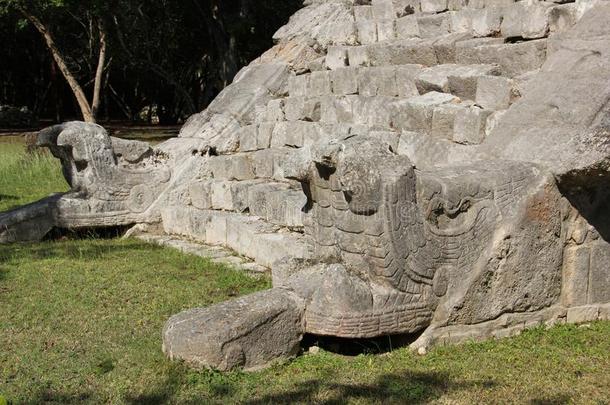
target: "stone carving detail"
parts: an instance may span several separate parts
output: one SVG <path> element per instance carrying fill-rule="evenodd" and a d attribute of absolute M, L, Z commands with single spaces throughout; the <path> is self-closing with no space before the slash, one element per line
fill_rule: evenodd
<path fill-rule="evenodd" d="M 591 321 L 610 318 L 610 205 L 610 130 L 608 110 L 610 70 L 610 4 L 604 0 L 593 2 L 437 2 L 425 0 L 320 1 L 309 1 L 274 37 L 279 43 L 242 71 L 208 108 L 187 121 L 179 137 L 155 146 L 111 138 L 101 126 L 71 122 L 42 131 L 38 141 L 59 158 L 73 191 L 0 215 L 0 242 L 41 239 L 52 227 L 83 227 L 137 224 L 133 232 L 146 229 L 206 244 L 223 245 L 271 269 L 274 289 L 210 307 L 191 310 L 170 318 L 163 332 L 164 350 L 169 357 L 220 370 L 236 368 L 255 369 L 297 353 L 304 333 L 364 339 L 393 334 L 418 334 L 412 347 L 421 351 L 434 344 L 510 335 L 540 323 Z"/>

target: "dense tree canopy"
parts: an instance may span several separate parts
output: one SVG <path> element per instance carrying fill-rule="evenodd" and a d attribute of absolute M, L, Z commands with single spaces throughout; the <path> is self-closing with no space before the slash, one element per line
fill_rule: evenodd
<path fill-rule="evenodd" d="M 58 120 L 80 116 L 91 121 L 98 119 L 138 119 L 142 111 L 156 112 L 162 123 L 174 123 L 205 107 L 232 78 L 240 68 L 272 45 L 271 35 L 301 6 L 301 0 L 0 0 L 0 39 L 4 45 L 0 66 L 0 104 L 26 105 L 40 117 Z"/>

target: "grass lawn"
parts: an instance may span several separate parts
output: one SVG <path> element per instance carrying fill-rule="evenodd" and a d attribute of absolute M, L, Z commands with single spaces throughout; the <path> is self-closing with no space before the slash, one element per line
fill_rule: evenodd
<path fill-rule="evenodd" d="M 0 137 L 0 212 L 9 210 L 24 204 L 36 201 L 53 193 L 67 191 L 68 186 L 61 174 L 61 167 L 58 160 L 45 150 L 39 153 L 27 154 L 24 143 L 12 142 L 3 142 Z"/>
<path fill-rule="evenodd" d="M 187 308 L 203 306 L 269 287 L 269 279 L 253 279 L 239 272 L 199 258 L 132 240 L 103 240 L 89 239 L 0 246 L 0 405 L 6 398 L 12 403 L 116 403 L 139 404 L 174 403 L 237 403 L 258 404 L 291 402 L 335 404 L 340 403 L 526 403 L 539 404 L 578 403 L 605 404 L 610 398 L 610 322 L 601 322 L 579 327 L 571 325 L 531 330 L 515 338 L 434 349 L 421 358 L 404 348 L 382 355 L 343 356 L 323 351 L 315 355 L 304 355 L 293 361 L 257 373 L 193 371 L 165 359 L 161 351 L 161 328 L 170 315 Z M 7 171 L 0 171 L 4 193 L 23 201 L 38 198 L 33 191 L 22 195 L 16 181 L 4 178 Z M 61 181 L 31 176 L 33 189 L 41 188 L 39 180 L 54 188 Z M 0 144 L 0 157 L 8 154 L 5 146 Z"/>

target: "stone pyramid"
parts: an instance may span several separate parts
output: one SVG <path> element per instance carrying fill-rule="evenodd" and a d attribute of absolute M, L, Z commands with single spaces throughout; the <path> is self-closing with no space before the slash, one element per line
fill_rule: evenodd
<path fill-rule="evenodd" d="M 472 339 L 509 336 L 541 323 L 592 321 L 610 317 L 610 2 L 603 0 L 514 1 L 510 0 L 309 0 L 275 36 L 276 45 L 244 69 L 205 111 L 190 118 L 178 137 L 156 146 L 111 138 L 101 126 L 71 122 L 42 131 L 38 141 L 60 159 L 73 191 L 0 215 L 0 242 L 40 239 L 54 227 L 68 228 L 134 225 L 131 234 L 177 238 L 208 245 L 227 247 L 272 271 L 274 289 L 211 307 L 191 310 L 170 318 L 164 331 L 164 352 L 194 365 L 226 370 L 236 368 L 255 369 L 297 353 L 304 333 L 351 338 L 417 333 L 414 349 Z"/>

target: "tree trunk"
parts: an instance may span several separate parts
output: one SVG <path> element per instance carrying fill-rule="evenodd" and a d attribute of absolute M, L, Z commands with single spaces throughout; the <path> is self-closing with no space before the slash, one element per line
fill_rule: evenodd
<path fill-rule="evenodd" d="M 57 46 L 52 35 L 43 23 L 35 16 L 23 8 L 18 9 L 35 27 L 43 37 L 59 69 L 68 83 L 75 97 L 80 108 L 85 122 L 95 122 L 95 118 L 91 107 L 82 88 L 72 73 L 69 69 L 61 52 Z"/>
<path fill-rule="evenodd" d="M 94 89 L 93 98 L 91 106 L 92 115 L 94 120 L 97 120 L 101 97 L 100 96 L 101 94 L 104 66 L 105 68 L 107 46 L 106 33 L 104 28 L 101 22 L 98 22 L 99 40 L 99 55 L 97 69 L 95 77 Z"/>

